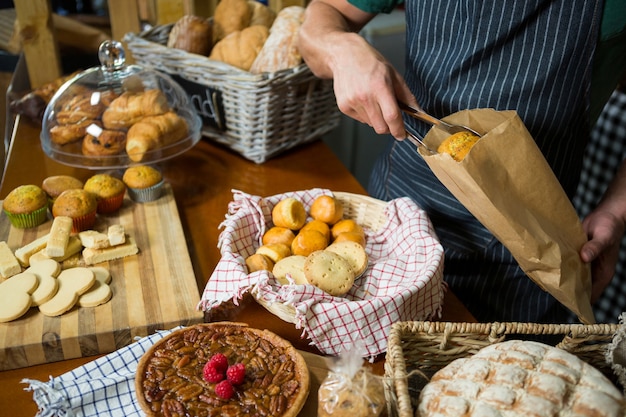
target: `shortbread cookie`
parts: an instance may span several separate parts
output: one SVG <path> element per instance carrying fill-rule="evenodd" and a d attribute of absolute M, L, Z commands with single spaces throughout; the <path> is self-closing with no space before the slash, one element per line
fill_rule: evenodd
<path fill-rule="evenodd" d="M 95 230 L 84 230 L 86 231 L 79 232 L 78 236 L 81 241 L 82 245 L 86 248 L 96 249 L 100 249 L 105 248 L 111 246 L 108 235 L 104 233 L 99 232 Z"/>
<path fill-rule="evenodd" d="M 86 265 L 94 265 L 99 263 L 122 258 L 124 257 L 133 255 L 138 253 L 138 248 L 133 237 L 126 235 L 126 242 L 123 244 L 101 249 L 97 249 L 85 248 L 82 253 Z"/>
<path fill-rule="evenodd" d="M 108 241 L 109 239 L 110 246 L 114 246 L 119 245 L 125 243 L 126 239 L 125 229 L 123 225 L 120 224 L 110 225 L 107 231 Z"/>
<path fill-rule="evenodd" d="M 31 294 L 37 287 L 38 281 L 36 276 L 31 273 L 22 272 L 0 283 L 0 322 L 7 322 L 19 318 L 28 311 L 32 304 Z"/>
<path fill-rule="evenodd" d="M 351 241 L 342 241 L 338 242 L 334 242 L 325 249 L 334 252 L 345 258 L 350 264 L 356 277 L 360 276 L 367 268 L 368 264 L 368 256 L 364 248 L 358 243 Z"/>
<path fill-rule="evenodd" d="M 294 284 L 301 285 L 306 285 L 308 282 L 304 274 L 304 264 L 306 260 L 306 256 L 298 255 L 293 255 L 284 258 L 277 262 L 272 270 L 273 274 L 280 284 L 285 285 L 290 284 L 288 276 L 292 279 Z"/>
<path fill-rule="evenodd" d="M 53 298 L 39 306 L 39 310 L 45 315 L 50 316 L 58 316 L 68 311 L 75 306 L 80 296 L 90 289 L 96 280 L 94 272 L 87 268 L 80 267 L 63 270 L 57 278 L 58 284 L 58 290 Z"/>
<path fill-rule="evenodd" d="M 307 282 L 334 296 L 343 296 L 350 290 L 354 283 L 355 276 L 351 266 L 348 261 L 336 253 L 325 250 L 322 250 L 311 253 L 307 258 L 304 265 L 304 272 Z"/>
<path fill-rule="evenodd" d="M 46 245 L 45 251 L 47 256 L 52 257 L 62 257 L 66 255 L 66 251 L 72 230 L 73 222 L 72 218 L 65 216 L 58 216 L 54 218 Z"/>
<path fill-rule="evenodd" d="M 48 256 L 46 252 L 46 248 L 39 251 L 30 256 L 29 260 L 29 264 L 31 265 L 38 262 L 43 260 L 52 259 L 58 262 L 62 262 L 75 254 L 80 252 L 83 248 L 82 244 L 77 236 L 70 236 L 65 252 L 65 255 L 52 257 Z"/>
<path fill-rule="evenodd" d="M 109 269 L 99 266 L 88 267 L 95 275 L 96 280 L 90 289 L 79 297 L 78 304 L 81 307 L 94 307 L 108 302 L 112 296 L 112 291 L 110 286 L 108 285 L 111 281 L 111 277 Z"/>
<path fill-rule="evenodd" d="M 33 306 L 38 306 L 50 300 L 56 293 L 58 289 L 58 282 L 56 278 L 59 274 L 61 270 L 60 264 L 54 260 L 50 259 L 43 259 L 32 264 L 24 271 L 37 275 L 38 283 L 37 289 L 31 295 Z"/>
<path fill-rule="evenodd" d="M 15 256 L 13 252 L 5 241 L 0 241 L 0 276 L 5 279 L 13 276 L 22 272 L 21 266 L 18 260 Z"/>
<path fill-rule="evenodd" d="M 49 236 L 49 233 L 15 250 L 15 255 L 18 260 L 22 266 L 27 267 L 29 266 L 30 257 L 34 254 L 42 250 L 46 247 Z"/>

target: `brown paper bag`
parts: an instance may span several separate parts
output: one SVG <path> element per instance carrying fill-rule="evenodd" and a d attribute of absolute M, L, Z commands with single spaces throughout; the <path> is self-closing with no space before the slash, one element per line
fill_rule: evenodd
<path fill-rule="evenodd" d="M 580 260 L 579 251 L 587 239 L 578 216 L 553 172 L 521 120 L 515 111 L 496 111 L 492 109 L 476 109 L 462 111 L 446 117 L 445 121 L 469 126 L 480 132 L 487 132 L 475 145 L 463 161 L 457 162 L 447 154 L 430 155 L 423 149 L 418 150 L 436 176 L 463 205 L 504 245 L 508 248 L 524 272 L 535 282 L 578 316 L 579 320 L 585 324 L 595 323 L 590 301 L 591 289 L 591 268 Z M 449 134 L 433 127 L 423 140 L 434 150 Z"/>

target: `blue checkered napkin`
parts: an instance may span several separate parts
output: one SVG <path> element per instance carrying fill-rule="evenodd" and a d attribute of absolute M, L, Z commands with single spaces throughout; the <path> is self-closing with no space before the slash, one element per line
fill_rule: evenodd
<path fill-rule="evenodd" d="M 177 328 L 167 331 L 159 331 L 152 335 L 138 340 L 130 345 L 95 360 L 55 378 L 51 377 L 49 382 L 27 379 L 21 381 L 30 385 L 25 390 L 33 391 L 33 398 L 39 408 L 38 417 L 109 416 L 143 417 L 144 415 L 135 397 L 134 381 L 137 365 L 140 358 L 154 343 Z"/>

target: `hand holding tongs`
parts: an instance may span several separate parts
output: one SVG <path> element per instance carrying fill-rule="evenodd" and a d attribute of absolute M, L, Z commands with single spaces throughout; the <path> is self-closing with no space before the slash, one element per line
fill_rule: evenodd
<path fill-rule="evenodd" d="M 440 129 L 445 131 L 450 134 L 452 134 L 464 131 L 475 135 L 481 137 L 482 135 L 467 126 L 459 125 L 454 125 L 447 123 L 428 114 L 421 109 L 412 107 L 398 100 L 398 104 L 401 110 L 407 114 L 419 120 L 433 125 Z M 436 154 L 437 152 L 431 149 L 418 137 L 407 129 L 408 139 L 417 146 L 424 148 L 432 154 Z"/>

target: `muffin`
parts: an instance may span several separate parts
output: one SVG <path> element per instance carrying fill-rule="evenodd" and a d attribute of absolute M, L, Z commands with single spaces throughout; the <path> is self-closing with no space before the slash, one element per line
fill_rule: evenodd
<path fill-rule="evenodd" d="M 92 193 L 83 189 L 72 189 L 65 191 L 58 196 L 53 205 L 52 212 L 54 217 L 61 216 L 71 217 L 73 221 L 73 226 L 72 231 L 75 233 L 92 228 L 95 223 L 98 203 L 96 196 Z"/>
<path fill-rule="evenodd" d="M 83 181 L 79 180 L 79 179 L 69 175 L 57 175 L 48 177 L 43 180 L 41 188 L 45 191 L 49 199 L 49 203 L 50 209 L 54 201 L 62 192 L 68 189 L 81 189 L 84 185 Z"/>
<path fill-rule="evenodd" d="M 84 185 L 83 189 L 96 195 L 97 205 L 97 213 L 104 214 L 114 213 L 115 211 L 119 210 L 123 203 L 126 187 L 123 181 L 108 174 L 96 174 L 87 179 Z"/>
<path fill-rule="evenodd" d="M 47 221 L 48 197 L 45 191 L 37 185 L 23 185 L 15 188 L 7 195 L 3 202 L 3 209 L 13 226 L 19 228 L 27 228 L 37 226 Z"/>
<path fill-rule="evenodd" d="M 127 188 L 129 196 L 133 201 L 140 202 L 147 202 L 156 200 L 160 197 L 163 189 L 164 181 L 160 172 L 154 168 L 146 165 L 140 165 L 127 168 L 122 179 Z"/>

